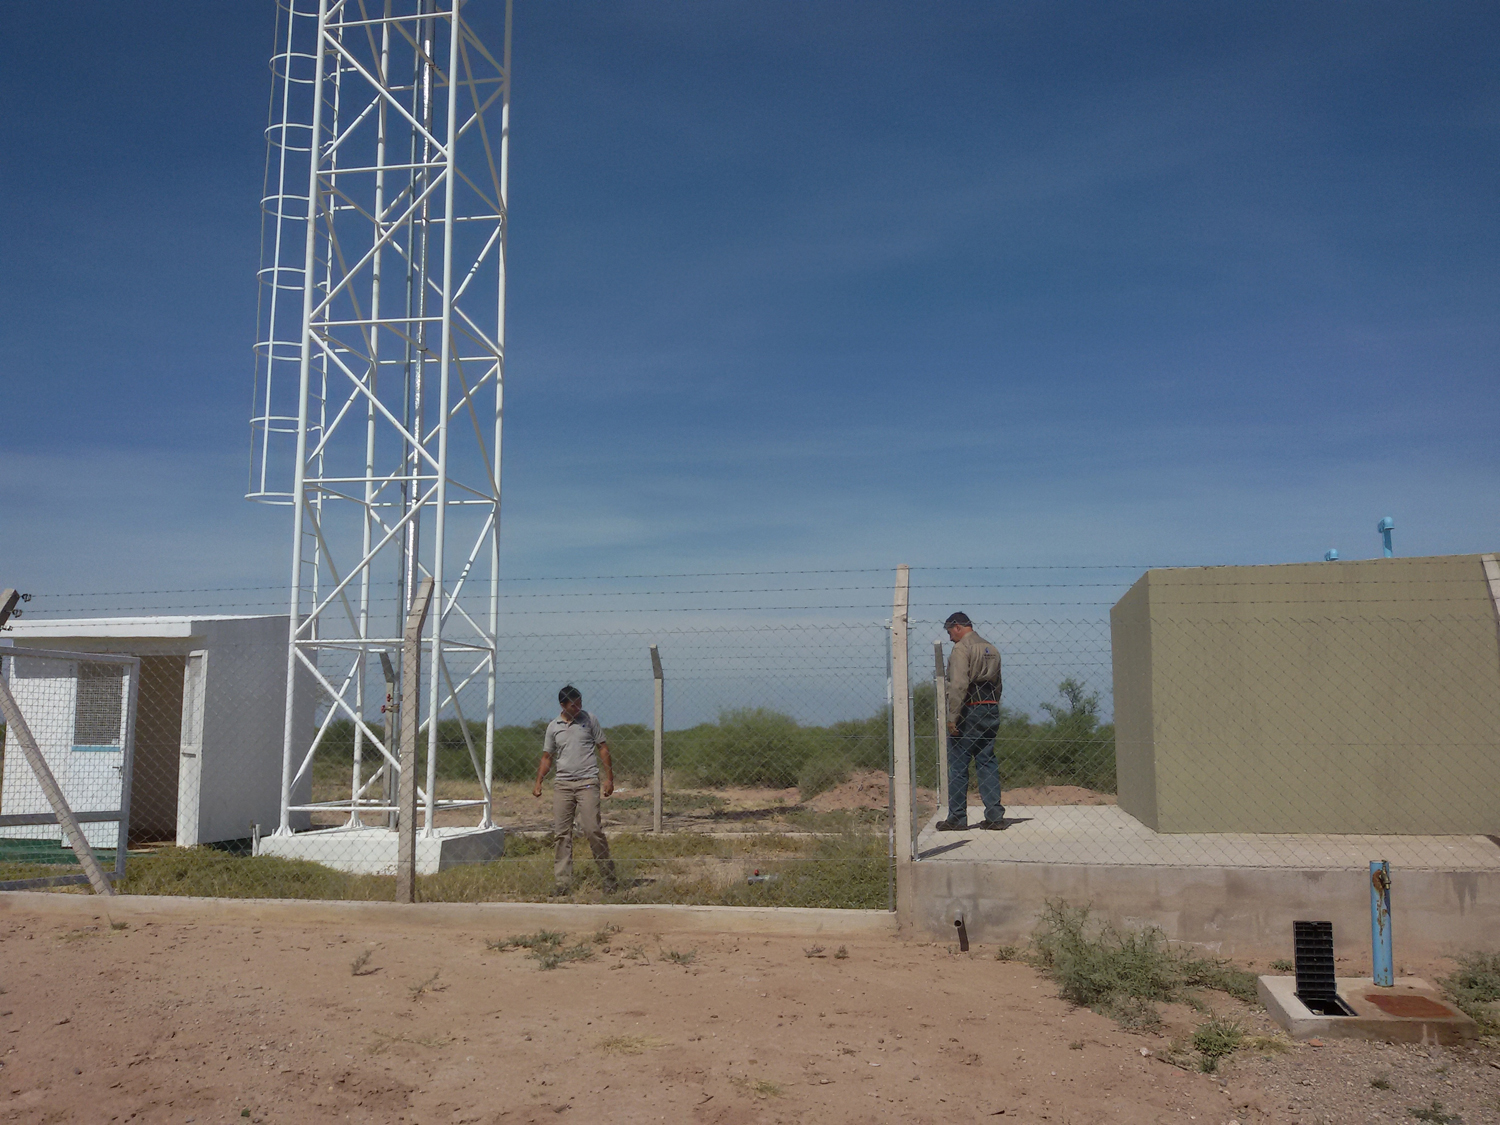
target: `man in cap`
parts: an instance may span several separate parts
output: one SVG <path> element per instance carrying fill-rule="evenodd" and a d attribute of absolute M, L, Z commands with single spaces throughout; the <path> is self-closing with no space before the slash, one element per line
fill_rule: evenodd
<path fill-rule="evenodd" d="M 557 775 L 554 784 L 553 830 L 555 839 L 554 896 L 567 895 L 571 889 L 574 815 L 600 869 L 605 893 L 617 890 L 615 870 L 600 820 L 600 773 L 603 766 L 603 796 L 610 797 L 614 788 L 610 753 L 597 717 L 583 709 L 580 691 L 569 683 L 559 691 L 560 714 L 546 728 L 543 751 L 533 791 L 534 797 L 541 798 L 543 780 L 556 759 Z"/>
<path fill-rule="evenodd" d="M 948 817 L 937 824 L 938 831 L 959 831 L 967 829 L 967 798 L 970 760 L 974 761 L 979 792 L 986 814 L 978 827 L 993 830 L 1004 829 L 1000 779 L 994 745 L 1000 723 L 1001 661 L 998 649 L 975 632 L 969 617 L 962 611 L 953 613 L 944 624 L 953 647 L 947 665 L 946 680 L 948 721 Z"/>

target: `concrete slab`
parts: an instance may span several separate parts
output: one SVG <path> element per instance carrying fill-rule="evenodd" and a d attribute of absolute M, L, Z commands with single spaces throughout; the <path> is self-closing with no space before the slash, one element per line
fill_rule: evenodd
<path fill-rule="evenodd" d="M 1005 831 L 937 832 L 936 824 L 941 814 L 934 814 L 918 832 L 918 862 L 1031 862 L 1055 864 L 1288 868 L 1367 871 L 1370 860 L 1384 859 L 1399 868 L 1500 872 L 1500 843 L 1486 835 L 1442 836 L 1222 833 L 1157 833 L 1116 805 L 1087 806 L 1007 806 Z M 984 819 L 981 805 L 968 809 L 968 822 L 974 826 Z"/>
<path fill-rule="evenodd" d="M 1335 978 L 1338 995 L 1355 1014 L 1348 1016 L 1328 1016 L 1310 1011 L 1296 995 L 1295 976 L 1260 976 L 1257 987 L 1259 998 L 1273 1018 L 1296 1040 L 1318 1037 L 1450 1045 L 1479 1036 L 1478 1024 L 1453 1006 L 1437 989 L 1419 977 L 1398 978 L 1393 987 L 1377 987 L 1371 978 Z"/>
<path fill-rule="evenodd" d="M 398 834 L 388 828 L 363 827 L 319 830 L 284 836 L 261 837 L 259 854 L 311 861 L 354 874 L 394 874 L 397 860 Z M 419 833 L 416 842 L 416 869 L 418 874 L 432 874 L 462 864 L 486 862 L 503 856 L 505 828 L 454 827 L 436 829 L 430 837 Z"/>

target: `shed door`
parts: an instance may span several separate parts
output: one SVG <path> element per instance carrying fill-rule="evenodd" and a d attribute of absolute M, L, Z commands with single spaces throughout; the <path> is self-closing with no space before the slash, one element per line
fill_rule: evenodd
<path fill-rule="evenodd" d="M 182 848 L 199 844 L 204 716 L 207 651 L 198 650 L 188 654 L 183 681 L 177 803 L 176 843 Z"/>
<path fill-rule="evenodd" d="M 115 810 L 121 807 L 124 759 L 124 739 L 128 701 L 127 666 L 118 663 L 79 661 L 77 670 L 72 749 L 62 776 L 57 779 L 67 801 L 74 812 Z M 118 841 L 118 824 L 106 822 L 84 823 L 84 834 L 93 848 L 114 848 Z"/>

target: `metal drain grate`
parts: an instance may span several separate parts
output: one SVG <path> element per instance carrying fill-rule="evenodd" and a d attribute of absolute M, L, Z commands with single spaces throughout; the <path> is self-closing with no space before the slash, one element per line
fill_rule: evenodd
<path fill-rule="evenodd" d="M 1310 1011 L 1325 1015 L 1353 1015 L 1351 1011 L 1338 996 L 1336 986 L 1332 923 L 1328 921 L 1294 921 L 1294 943 L 1296 995 Z"/>

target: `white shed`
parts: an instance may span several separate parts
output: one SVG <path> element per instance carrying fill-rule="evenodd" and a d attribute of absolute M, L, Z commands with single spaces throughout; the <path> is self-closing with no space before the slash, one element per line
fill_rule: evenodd
<path fill-rule="evenodd" d="M 270 831 L 279 823 L 288 619 L 284 616 L 179 616 L 17 621 L 7 636 L 15 647 L 130 654 L 141 658 L 129 831 L 132 842 L 169 841 L 185 846 L 251 837 L 253 824 Z M 313 687 L 310 678 L 297 687 L 296 754 L 299 761 L 315 733 Z M 6 746 L 4 776 L 27 769 L 17 747 Z M 304 779 L 292 801 L 305 804 L 310 798 L 310 779 Z M 293 828 L 309 827 L 305 812 L 298 823 Z M 11 811 L 0 794 L 0 814 Z M 47 717 L 27 718 L 32 726 Z"/>

